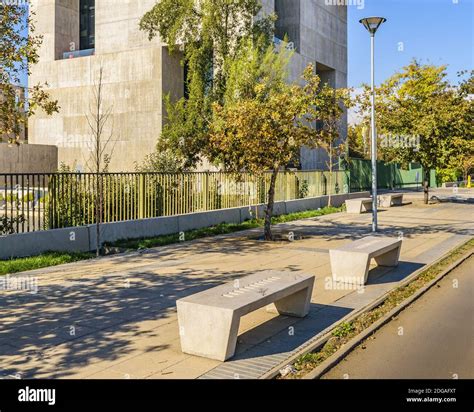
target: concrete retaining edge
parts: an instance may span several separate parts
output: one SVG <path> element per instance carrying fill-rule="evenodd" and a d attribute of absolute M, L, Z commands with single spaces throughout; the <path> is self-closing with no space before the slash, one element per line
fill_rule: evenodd
<path fill-rule="evenodd" d="M 256 217 L 263 218 L 265 211 L 265 204 L 257 205 L 166 217 L 102 224 L 100 228 L 102 242 L 110 243 L 124 239 L 136 239 L 166 235 L 214 226 L 223 223 L 242 223 Z M 47 252 L 73 252 L 82 253 L 95 250 L 96 236 L 96 225 L 68 228 L 0 236 L 0 259 L 5 259 L 32 256 Z M 316 197 L 275 203 L 274 214 L 276 216 L 326 207 L 328 203 L 328 196 Z M 369 192 L 359 192 L 347 194 L 331 195 L 332 206 L 339 207 L 348 199 L 371 196 Z"/>

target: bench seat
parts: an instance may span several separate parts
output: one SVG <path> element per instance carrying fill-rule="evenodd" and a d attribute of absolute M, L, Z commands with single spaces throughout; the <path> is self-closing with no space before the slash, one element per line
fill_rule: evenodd
<path fill-rule="evenodd" d="M 369 236 L 347 244 L 339 248 L 330 250 L 330 259 L 333 278 L 334 282 L 339 282 L 351 284 L 363 285 L 367 283 L 371 259 L 375 259 L 376 263 L 380 266 L 394 267 L 398 265 L 402 242 L 400 239 L 385 237 Z"/>
<path fill-rule="evenodd" d="M 393 206 L 399 206 L 403 205 L 403 193 L 397 193 L 395 194 L 389 194 L 381 195 L 379 198 L 379 205 L 384 208 L 389 208 Z"/>
<path fill-rule="evenodd" d="M 373 209 L 373 203 L 372 198 L 356 198 L 354 199 L 350 199 L 346 200 L 345 205 L 346 203 L 346 209 L 347 213 L 354 214 L 360 214 L 365 211 L 366 212 L 371 212 Z"/>
<path fill-rule="evenodd" d="M 266 306 L 268 311 L 288 316 L 303 317 L 307 315 L 309 311 L 315 276 L 289 272 L 265 271 L 186 297 L 177 301 L 178 318 L 182 352 L 190 354 L 223 361 L 232 357 L 235 352 L 240 321 L 241 317 L 249 313 Z"/>

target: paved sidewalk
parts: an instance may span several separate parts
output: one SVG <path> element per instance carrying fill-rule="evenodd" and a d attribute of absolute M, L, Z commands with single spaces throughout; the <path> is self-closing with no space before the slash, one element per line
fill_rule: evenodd
<path fill-rule="evenodd" d="M 39 378 L 257 378 L 287 358 L 296 350 L 348 314 L 373 301 L 418 269 L 432 262 L 474 235 L 473 205 L 451 202 L 427 206 L 421 203 L 422 193 L 409 193 L 406 198 L 414 204 L 381 211 L 379 215 L 381 230 L 385 235 L 396 236 L 402 231 L 404 240 L 399 268 L 376 268 L 371 271 L 369 283 L 363 292 L 326 289 L 326 279 L 330 274 L 328 250 L 370 233 L 371 215 L 337 214 L 278 226 L 277 231 L 284 233 L 292 231 L 303 236 L 302 240 L 269 244 L 257 240 L 261 231 L 252 231 L 154 249 L 141 254 L 135 253 L 50 268 L 12 276 L 12 280 L 31 276 L 38 277 L 39 289 L 37 294 L 15 291 L 0 291 L 0 377 Z M 183 354 L 180 349 L 175 303 L 176 299 L 237 278 L 263 270 L 282 270 L 316 274 L 310 315 L 303 320 L 269 314 L 263 309 L 242 318 L 236 357 L 224 363 Z"/>

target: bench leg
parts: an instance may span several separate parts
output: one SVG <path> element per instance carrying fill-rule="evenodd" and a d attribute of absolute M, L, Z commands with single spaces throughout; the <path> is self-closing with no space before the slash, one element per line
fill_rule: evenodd
<path fill-rule="evenodd" d="M 383 208 L 390 208 L 392 204 L 392 201 L 390 196 L 382 196 L 380 199 L 380 206 Z"/>
<path fill-rule="evenodd" d="M 360 285 L 367 283 L 370 264 L 370 260 L 368 255 L 363 253 L 353 253 L 345 251 L 343 252 L 335 250 L 330 250 L 330 259 L 333 281 L 342 283 Z"/>
<path fill-rule="evenodd" d="M 361 213 L 364 212 L 371 212 L 373 210 L 373 206 L 371 202 L 370 205 L 362 203 L 361 208 Z"/>
<path fill-rule="evenodd" d="M 393 205 L 396 206 L 402 206 L 403 204 L 403 198 L 401 197 L 397 197 L 399 198 L 394 198 L 393 201 Z"/>
<path fill-rule="evenodd" d="M 360 214 L 362 211 L 362 204 L 356 203 L 358 202 L 348 202 L 350 203 L 346 203 L 346 210 L 348 214 Z"/>
<path fill-rule="evenodd" d="M 374 258 L 374 259 L 379 266 L 383 266 L 392 267 L 398 266 L 400 253 L 400 247 L 397 247 L 396 249 Z"/>
<path fill-rule="evenodd" d="M 178 317 L 182 352 L 213 359 L 221 361 L 225 361 L 233 356 L 235 352 L 240 321 L 240 317 L 234 311 L 203 306 L 177 301 Z"/>
<path fill-rule="evenodd" d="M 311 298 L 313 289 L 313 282 L 311 286 L 296 293 L 279 300 L 272 304 L 267 306 L 266 311 L 272 313 L 277 313 L 281 315 L 291 316 L 298 317 L 305 317 L 309 313 L 310 307 Z"/>

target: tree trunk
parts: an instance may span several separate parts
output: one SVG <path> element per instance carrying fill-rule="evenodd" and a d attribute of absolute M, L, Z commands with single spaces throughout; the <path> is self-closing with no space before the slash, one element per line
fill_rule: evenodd
<path fill-rule="evenodd" d="M 328 201 L 328 207 L 332 207 L 332 198 L 331 193 L 332 195 L 333 175 L 332 176 L 333 168 L 333 145 L 331 141 L 329 149 L 329 182 Z"/>
<path fill-rule="evenodd" d="M 424 174 L 423 172 L 424 177 L 423 181 L 424 193 L 424 203 L 427 205 L 429 202 L 429 169 L 425 168 L 424 169 Z"/>
<path fill-rule="evenodd" d="M 273 235 L 271 229 L 271 224 L 273 213 L 274 206 L 275 190 L 276 181 L 278 174 L 278 168 L 274 168 L 271 179 L 270 186 L 268 194 L 268 202 L 267 207 L 265 213 L 265 220 L 264 233 L 266 241 L 273 241 Z"/>

